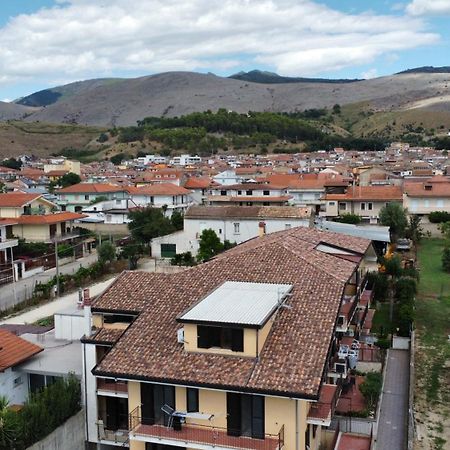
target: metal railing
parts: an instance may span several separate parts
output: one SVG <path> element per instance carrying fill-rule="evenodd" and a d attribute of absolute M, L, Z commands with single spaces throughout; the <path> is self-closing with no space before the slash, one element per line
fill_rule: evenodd
<path fill-rule="evenodd" d="M 260 438 L 240 435 L 237 431 L 229 430 L 225 428 L 212 425 L 208 425 L 190 422 L 178 424 L 178 426 L 169 427 L 163 423 L 163 420 L 155 420 L 151 418 L 142 417 L 141 408 L 139 405 L 129 415 L 129 427 L 131 439 L 133 435 L 146 436 L 154 438 L 181 441 L 186 443 L 194 443 L 234 449 L 265 450 L 282 450 L 284 443 L 284 424 L 280 429 L 279 434 L 271 434 L 265 433 Z"/>
<path fill-rule="evenodd" d="M 109 391 L 110 392 L 117 394 L 128 394 L 128 386 L 126 382 L 121 382 L 115 381 L 111 379 L 106 379 L 98 378 L 97 381 L 97 390 Z"/>

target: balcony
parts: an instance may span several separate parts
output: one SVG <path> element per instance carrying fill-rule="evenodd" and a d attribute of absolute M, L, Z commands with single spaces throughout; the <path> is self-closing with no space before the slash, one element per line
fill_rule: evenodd
<path fill-rule="evenodd" d="M 129 439 L 146 442 L 160 443 L 166 445 L 185 447 L 202 450 L 206 450 L 212 447 L 219 449 L 277 450 L 281 450 L 284 445 L 284 426 L 282 426 L 278 434 L 265 434 L 263 439 L 259 439 L 245 436 L 232 436 L 227 433 L 227 429 L 211 425 L 198 424 L 189 422 L 180 424 L 179 427 L 168 427 L 161 423 L 155 424 L 146 424 L 147 420 L 143 419 L 141 413 L 141 409 L 139 406 L 129 414 Z"/>
<path fill-rule="evenodd" d="M 330 426 L 336 405 L 340 390 L 339 385 L 323 384 L 320 393 L 319 401 L 311 404 L 306 423 L 314 425 Z"/>
<path fill-rule="evenodd" d="M 14 247 L 18 246 L 18 240 L 16 239 L 10 239 L 0 238 L 0 250 L 5 250 Z"/>
<path fill-rule="evenodd" d="M 108 396 L 126 398 L 128 397 L 128 387 L 127 383 L 121 382 L 117 382 L 111 379 L 97 379 L 97 395 Z"/>

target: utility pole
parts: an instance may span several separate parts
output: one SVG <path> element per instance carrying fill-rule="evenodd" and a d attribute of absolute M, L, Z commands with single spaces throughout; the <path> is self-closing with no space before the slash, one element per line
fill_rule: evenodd
<path fill-rule="evenodd" d="M 55 237 L 55 253 L 56 273 L 56 297 L 59 297 L 60 293 L 60 287 L 59 272 L 59 268 L 58 249 L 58 244 L 57 237 Z"/>

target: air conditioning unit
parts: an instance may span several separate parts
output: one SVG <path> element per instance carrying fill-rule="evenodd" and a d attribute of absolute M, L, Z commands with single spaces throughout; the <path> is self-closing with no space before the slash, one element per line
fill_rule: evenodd
<path fill-rule="evenodd" d="M 185 343 L 184 336 L 184 328 L 181 328 L 177 330 L 177 339 L 178 343 L 184 344 Z"/>
<path fill-rule="evenodd" d="M 334 371 L 338 374 L 342 374 L 345 378 L 347 374 L 347 363 L 335 363 L 334 366 Z"/>

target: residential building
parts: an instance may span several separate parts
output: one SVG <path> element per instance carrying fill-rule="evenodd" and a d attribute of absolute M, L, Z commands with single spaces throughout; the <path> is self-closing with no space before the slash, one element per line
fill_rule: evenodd
<path fill-rule="evenodd" d="M 74 160 L 70 160 L 63 158 L 51 160 L 48 164 L 44 164 L 44 173 L 48 175 L 49 173 L 54 172 L 61 172 L 62 174 L 71 172 L 80 175 L 81 173 L 81 165 L 79 161 Z"/>
<path fill-rule="evenodd" d="M 405 182 L 404 187 L 403 204 L 410 214 L 415 214 L 427 217 L 430 212 L 437 211 L 441 211 L 450 212 L 450 178 L 442 176 L 435 176 L 424 182 Z"/>
<path fill-rule="evenodd" d="M 123 187 L 116 185 L 105 183 L 80 183 L 58 190 L 57 193 L 58 198 L 57 203 L 60 207 L 62 211 L 81 212 L 83 208 L 93 203 L 98 199 L 105 199 L 109 200 L 122 199 L 126 198 L 128 195 Z"/>
<path fill-rule="evenodd" d="M 287 186 L 277 186 L 272 184 L 251 182 L 253 183 L 245 183 L 234 185 L 229 185 L 215 186 L 211 188 L 211 193 L 207 199 L 207 203 L 212 206 L 229 206 L 233 205 L 242 206 L 280 206 L 287 205 L 291 197 L 287 193 Z"/>
<path fill-rule="evenodd" d="M 83 339 L 84 390 L 87 401 L 86 408 L 87 440 L 106 449 L 128 447 L 133 450 L 188 448 L 193 449 L 318 450 L 323 438 L 322 430 L 330 425 L 341 382 L 348 376 L 347 357 L 336 354 L 339 343 L 349 329 L 357 335 L 363 319 L 355 312 L 364 291 L 367 264 L 373 264 L 374 254 L 369 240 L 299 227 L 248 241 L 205 263 L 175 274 L 125 272 L 101 295 L 86 305 L 86 318 L 92 313 L 93 330 L 88 329 Z"/>
<path fill-rule="evenodd" d="M 81 222 L 86 223 L 91 223 L 120 224 L 126 224 L 130 222 L 129 216 L 129 212 L 137 206 L 132 199 L 127 198 L 123 199 L 107 200 L 98 202 L 84 208 L 81 212 L 87 216 L 79 221 Z"/>
<path fill-rule="evenodd" d="M 24 215 L 49 214 L 57 208 L 55 204 L 47 200 L 40 194 L 31 194 L 20 192 L 8 192 L 10 193 L 0 194 L 0 217 L 7 218 L 18 218 Z"/>
<path fill-rule="evenodd" d="M 170 160 L 170 164 L 177 166 L 187 166 L 192 165 L 199 164 L 202 162 L 202 158 L 199 156 L 193 156 L 186 154 L 182 154 L 184 155 L 174 157 Z"/>
<path fill-rule="evenodd" d="M 237 170 L 233 170 L 229 169 L 231 170 L 226 170 L 217 174 L 217 175 L 213 176 L 213 180 L 216 184 L 226 186 L 235 185 L 243 182 L 245 180 L 244 179 L 243 175 L 237 174 Z"/>
<path fill-rule="evenodd" d="M 190 195 L 190 191 L 180 186 L 169 183 L 159 183 L 161 184 L 156 184 L 139 187 L 127 187 L 127 193 L 134 204 L 138 207 L 143 207 L 152 206 L 158 208 L 166 208 L 166 212 L 170 216 L 174 210 L 182 212 L 187 209 L 187 207 L 193 203 L 193 201 Z"/>
<path fill-rule="evenodd" d="M 344 214 L 354 214 L 360 216 L 363 223 L 368 223 L 375 224 L 379 222 L 379 214 L 381 209 L 390 202 L 396 202 L 401 204 L 403 200 L 403 194 L 401 186 L 352 186 L 347 188 L 346 192 L 342 194 L 327 194 L 324 196 L 325 204 L 325 210 L 320 212 L 321 217 L 332 218 L 341 216 Z"/>
<path fill-rule="evenodd" d="M 291 206 L 190 206 L 184 216 L 184 229 L 169 235 L 154 238 L 151 245 L 153 257 L 158 258 L 171 257 L 178 253 L 190 252 L 195 256 L 198 252 L 201 232 L 207 229 L 213 229 L 222 243 L 226 240 L 232 243 L 239 244 L 264 234 L 280 231 L 297 227 L 309 227 L 312 215 L 311 208 L 304 207 L 302 208 Z"/>

